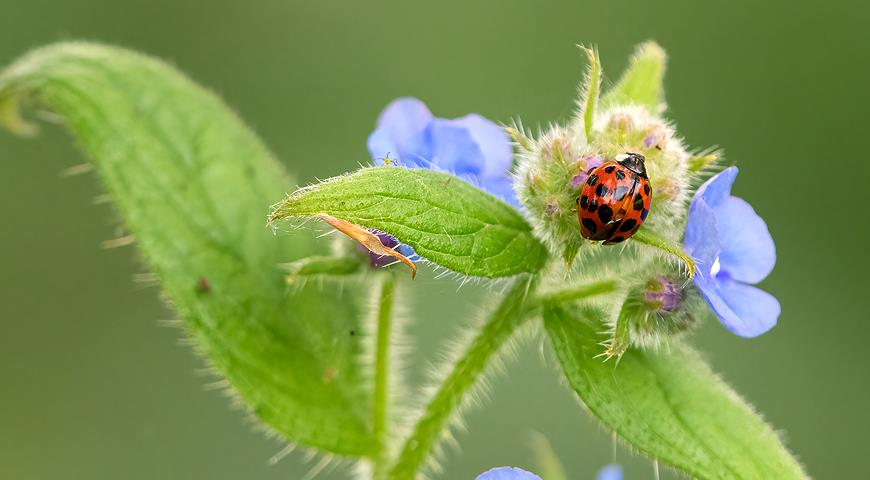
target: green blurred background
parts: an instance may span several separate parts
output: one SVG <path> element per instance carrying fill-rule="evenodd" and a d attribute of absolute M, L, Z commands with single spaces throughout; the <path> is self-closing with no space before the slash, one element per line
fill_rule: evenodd
<path fill-rule="evenodd" d="M 859 300 L 868 288 L 867 120 L 870 48 L 868 3 L 840 1 L 620 2 L 440 1 L 436 2 L 234 1 L 0 0 L 0 63 L 4 64 L 31 48 L 60 39 L 93 39 L 135 48 L 166 59 L 222 95 L 256 129 L 302 183 L 343 172 L 367 160 L 365 141 L 381 108 L 395 96 L 412 95 L 422 98 L 438 116 L 453 117 L 473 110 L 499 122 L 518 117 L 531 128 L 569 117 L 584 63 L 575 43 L 598 44 L 610 81 L 620 72 L 635 42 L 658 40 L 671 56 L 666 82 L 670 115 L 691 146 L 721 145 L 742 170 L 735 189 L 765 217 L 778 245 L 779 263 L 763 287 L 777 294 L 784 308 L 778 328 L 756 340 L 739 339 L 711 320 L 694 337 L 719 372 L 764 413 L 816 478 L 867 478 L 870 385 L 867 340 L 870 335 L 870 315 Z M 133 275 L 144 271 L 130 248 L 101 250 L 100 241 L 115 237 L 115 218 L 109 206 L 91 204 L 102 188 L 92 176 L 61 178 L 60 171 L 83 161 L 62 130 L 50 127 L 38 139 L 23 141 L 0 131 L 0 385 L 0 479 L 75 479 L 300 478 L 313 464 L 297 453 L 270 467 L 266 461 L 283 446 L 257 432 L 222 394 L 204 389 L 203 363 L 181 341 L 181 333 L 158 323 L 174 316 L 159 300 L 159 290 L 132 282 Z M 550 438 L 574 479 L 588 479 L 613 456 L 611 437 L 580 409 L 551 366 L 541 361 L 538 339 L 524 343 L 518 358 L 492 384 L 492 401 L 465 416 L 469 432 L 458 436 L 460 449 L 448 449 L 441 478 L 470 479 L 488 467 L 505 464 L 533 467 L 530 433 L 538 430 Z M 423 279 L 409 293 L 420 320 L 409 328 L 421 343 L 408 367 L 418 383 L 488 290 L 466 286 L 457 297 L 456 284 Z M 619 447 L 615 457 L 627 466 L 627 479 L 652 478 L 652 464 Z M 341 467 L 319 478 L 347 478 Z"/>

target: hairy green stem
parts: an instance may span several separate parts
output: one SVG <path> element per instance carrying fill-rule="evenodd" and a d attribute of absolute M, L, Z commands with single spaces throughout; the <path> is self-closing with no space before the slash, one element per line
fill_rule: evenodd
<path fill-rule="evenodd" d="M 568 477 L 560 460 L 546 436 L 534 431 L 530 445 L 536 459 L 537 472 L 543 479 L 550 480 L 568 480 Z"/>
<path fill-rule="evenodd" d="M 658 236 L 650 231 L 645 229 L 641 229 L 632 236 L 632 240 L 648 245 L 663 251 L 679 259 L 685 266 L 687 270 L 687 274 L 690 279 L 694 277 L 696 267 L 695 262 L 689 255 L 685 253 L 681 246 Z"/>
<path fill-rule="evenodd" d="M 527 276 L 516 281 L 493 313 L 456 363 L 427 406 L 409 438 L 405 442 L 388 478 L 392 480 L 413 480 L 430 455 L 433 448 L 442 436 L 451 416 L 460 406 L 464 396 L 480 377 L 492 358 L 503 346 L 517 329 L 527 318 L 526 298 L 534 288 L 535 280 L 533 276 Z"/>
<path fill-rule="evenodd" d="M 389 399 L 389 382 L 390 344 L 394 304 L 393 299 L 396 281 L 395 274 L 388 273 L 383 276 L 377 310 L 377 328 L 373 412 L 373 433 L 377 448 L 377 453 L 374 462 L 374 479 L 385 478 L 388 459 L 387 445 L 388 431 Z"/>
<path fill-rule="evenodd" d="M 616 280 L 609 279 L 593 283 L 576 286 L 567 289 L 541 294 L 531 303 L 535 306 L 546 304 L 563 304 L 597 295 L 610 293 L 616 290 L 618 284 Z"/>
<path fill-rule="evenodd" d="M 341 276 L 350 275 L 357 272 L 363 263 L 360 259 L 347 257 L 317 256 L 311 256 L 289 263 L 283 264 L 282 267 L 287 273 L 287 282 L 292 284 L 298 281 L 303 281 L 309 278 L 331 276 Z"/>

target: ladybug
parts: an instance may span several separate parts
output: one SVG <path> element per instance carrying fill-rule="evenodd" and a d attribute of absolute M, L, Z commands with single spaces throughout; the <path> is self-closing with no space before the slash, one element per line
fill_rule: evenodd
<path fill-rule="evenodd" d="M 581 195 L 577 200 L 578 216 L 581 228 L 581 234 L 584 238 L 595 241 L 604 241 L 605 245 L 620 243 L 635 234 L 646 218 L 649 211 L 652 191 L 644 164 L 645 156 L 634 153 L 626 153 L 625 157 L 617 161 L 609 161 L 587 172 L 589 176 L 582 188 Z"/>

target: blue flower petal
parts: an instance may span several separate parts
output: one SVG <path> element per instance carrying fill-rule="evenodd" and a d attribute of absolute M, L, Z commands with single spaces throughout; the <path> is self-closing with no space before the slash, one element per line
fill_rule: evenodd
<path fill-rule="evenodd" d="M 468 130 L 450 120 L 436 118 L 432 120 L 424 131 L 408 142 L 408 150 L 414 152 L 419 158 L 427 160 L 441 169 L 458 176 L 469 175 L 479 175 L 484 171 L 486 161 L 480 148 Z"/>
<path fill-rule="evenodd" d="M 693 202 L 699 199 L 703 199 L 710 207 L 715 209 L 720 203 L 730 196 L 730 189 L 739 171 L 735 165 L 724 170 L 704 183 L 698 190 L 693 198 Z"/>
<path fill-rule="evenodd" d="M 714 262 L 718 257 L 721 249 L 719 239 L 719 232 L 717 226 L 716 214 L 703 199 L 696 197 L 692 202 L 685 234 L 684 246 L 687 253 L 695 259 L 699 270 L 703 272 L 710 272 Z"/>
<path fill-rule="evenodd" d="M 397 99 L 390 103 L 379 116 L 376 129 L 369 137 L 367 143 L 368 149 L 376 164 L 383 165 L 383 158 L 390 154 L 391 158 L 404 160 L 404 155 L 408 153 L 405 148 L 405 144 L 413 138 L 419 135 L 429 124 L 433 117 L 431 113 L 422 101 L 415 98 L 406 97 Z"/>
<path fill-rule="evenodd" d="M 472 176 L 464 179 L 474 185 L 503 200 L 516 208 L 521 207 L 513 189 L 513 179 L 508 176 L 478 177 Z"/>
<path fill-rule="evenodd" d="M 777 299 L 770 294 L 753 286 L 734 281 L 720 281 L 715 292 L 719 301 L 728 308 L 719 310 L 726 315 L 719 315 L 721 322 L 734 333 L 740 336 L 751 338 L 762 334 L 774 327 L 781 312 L 781 308 Z M 706 299 L 711 300 L 706 291 L 702 290 Z"/>
<path fill-rule="evenodd" d="M 487 177 L 504 176 L 511 166 L 513 161 L 513 149 L 509 138 L 504 129 L 478 114 L 470 114 L 451 121 L 454 125 L 466 128 L 482 153 L 485 161 L 481 175 Z"/>
<path fill-rule="evenodd" d="M 684 245 L 686 251 L 696 259 L 699 271 L 694 278 L 695 284 L 710 307 L 724 325 L 735 334 L 745 337 L 755 337 L 769 330 L 776 324 L 780 311 L 780 304 L 773 296 L 751 285 L 764 279 L 771 271 L 776 261 L 775 246 L 765 223 L 748 203 L 741 199 L 730 195 L 730 189 L 738 172 L 737 167 L 731 167 L 712 178 L 699 188 L 690 205 Z"/>
<path fill-rule="evenodd" d="M 703 297 L 724 326 L 737 335 L 743 337 L 751 338 L 766 332 L 775 325 L 780 312 L 779 302 L 771 295 L 755 287 L 731 280 L 724 281 L 702 274 L 696 276 L 694 281 Z"/>
<path fill-rule="evenodd" d="M 477 114 L 471 114 L 453 120 L 435 118 L 420 100 L 413 98 L 401 98 L 389 104 L 379 118 L 376 130 L 369 136 L 367 144 L 375 165 L 386 165 L 384 158 L 389 154 L 390 164 L 395 166 L 443 171 L 457 176 L 505 200 L 514 206 L 520 207 L 512 188 L 512 179 L 509 172 L 514 155 L 509 137 L 501 127 Z"/>
<path fill-rule="evenodd" d="M 541 480 L 541 477 L 516 467 L 497 467 L 499 468 L 494 468 L 478 476 L 475 480 Z"/>
<path fill-rule="evenodd" d="M 622 480 L 623 476 L 622 466 L 616 464 L 612 464 L 604 467 L 599 471 L 596 477 L 596 480 Z"/>
<path fill-rule="evenodd" d="M 765 222 L 746 201 L 736 197 L 729 197 L 722 201 L 716 210 L 716 219 L 722 250 L 719 258 L 722 270 L 733 279 L 753 284 L 759 282 L 768 276 L 776 262 L 775 245 Z"/>

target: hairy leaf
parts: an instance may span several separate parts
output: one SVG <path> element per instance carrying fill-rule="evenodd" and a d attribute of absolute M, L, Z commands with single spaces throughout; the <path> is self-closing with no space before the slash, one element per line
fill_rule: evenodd
<path fill-rule="evenodd" d="M 656 111 L 664 108 L 664 95 L 663 82 L 666 60 L 666 55 L 663 49 L 654 42 L 647 42 L 637 46 L 629 65 L 616 84 L 603 97 L 602 102 L 605 107 L 611 107 L 616 105 L 635 104 L 645 106 L 651 110 Z"/>
<path fill-rule="evenodd" d="M 601 342 L 607 339 L 599 311 L 551 306 L 545 309 L 545 325 L 566 378 L 593 415 L 635 448 L 698 479 L 807 479 L 801 467 L 785 448 L 773 430 L 734 392 L 713 373 L 701 357 L 684 345 L 673 345 L 666 353 L 629 349 L 618 364 L 595 357 L 604 351 Z"/>
<path fill-rule="evenodd" d="M 220 100 L 162 62 L 126 50 L 87 43 L 62 43 L 31 52 L 0 74 L 0 110 L 7 126 L 23 130 L 15 109 L 19 102 L 34 101 L 61 116 L 90 159 L 116 202 L 126 224 L 199 347 L 254 414 L 291 441 L 341 454 L 360 455 L 372 449 L 369 408 L 356 358 L 360 351 L 356 338 L 347 333 L 357 328 L 358 313 L 350 294 L 316 288 L 288 289 L 279 264 L 315 253 L 315 247 L 308 235 L 275 238 L 263 222 L 263 211 L 292 183 L 262 144 Z"/>
<path fill-rule="evenodd" d="M 445 173 L 397 167 L 376 167 L 363 169 L 353 174 L 334 178 L 299 190 L 277 205 L 270 219 L 275 220 L 287 217 L 314 217 L 322 213 L 394 235 L 402 242 L 413 247 L 417 254 L 448 269 L 471 276 L 502 277 L 537 271 L 543 266 L 547 254 L 544 246 L 533 236 L 530 226 L 517 211 L 500 200 L 456 177 Z"/>

